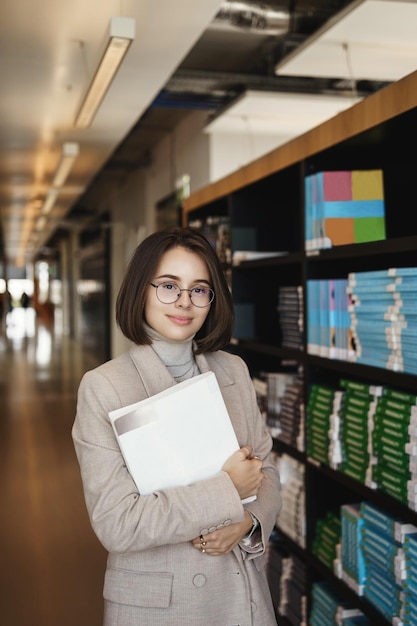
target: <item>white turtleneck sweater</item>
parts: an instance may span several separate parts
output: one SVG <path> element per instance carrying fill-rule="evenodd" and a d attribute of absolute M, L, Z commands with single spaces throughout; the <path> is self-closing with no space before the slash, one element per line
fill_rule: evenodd
<path fill-rule="evenodd" d="M 200 373 L 194 357 L 193 348 L 193 340 L 194 336 L 183 341 L 175 341 L 166 338 L 152 328 L 147 324 L 145 324 L 146 330 L 152 342 L 152 348 L 165 365 L 173 377 L 177 382 L 181 382 L 190 378 Z"/>

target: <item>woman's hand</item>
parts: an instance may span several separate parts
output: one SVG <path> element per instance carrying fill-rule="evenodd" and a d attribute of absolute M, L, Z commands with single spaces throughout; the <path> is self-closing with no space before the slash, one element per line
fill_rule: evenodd
<path fill-rule="evenodd" d="M 252 519 L 248 511 L 245 511 L 245 519 L 241 522 L 227 525 L 210 533 L 205 534 L 192 540 L 193 547 L 210 556 L 218 556 L 226 554 L 232 551 L 233 549 L 243 538 L 250 530 L 252 526 Z"/>
<path fill-rule="evenodd" d="M 228 473 L 238 492 L 242 500 L 251 496 L 256 495 L 263 479 L 262 462 L 258 457 L 254 457 L 252 446 L 246 445 L 232 455 L 223 465 L 222 470 Z"/>

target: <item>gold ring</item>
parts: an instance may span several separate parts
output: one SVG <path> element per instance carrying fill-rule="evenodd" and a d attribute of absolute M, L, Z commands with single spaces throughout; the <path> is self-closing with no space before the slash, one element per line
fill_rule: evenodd
<path fill-rule="evenodd" d="M 200 549 L 202 553 L 204 553 L 207 551 L 205 549 L 201 544 Z"/>

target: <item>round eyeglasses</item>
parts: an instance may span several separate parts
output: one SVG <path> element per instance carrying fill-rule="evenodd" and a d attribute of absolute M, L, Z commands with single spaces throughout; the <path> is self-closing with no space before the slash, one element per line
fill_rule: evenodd
<path fill-rule="evenodd" d="M 195 287 L 191 289 L 181 289 L 176 283 L 166 282 L 159 284 L 150 283 L 149 284 L 155 288 L 157 297 L 160 302 L 166 304 L 170 304 L 175 302 L 181 297 L 181 292 L 185 291 L 189 292 L 191 301 L 194 306 L 203 308 L 209 305 L 213 300 L 215 295 L 212 289 L 204 287 Z"/>

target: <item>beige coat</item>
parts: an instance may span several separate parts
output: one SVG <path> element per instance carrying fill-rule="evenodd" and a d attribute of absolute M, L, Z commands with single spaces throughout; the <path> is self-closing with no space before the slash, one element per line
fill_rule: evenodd
<path fill-rule="evenodd" d="M 77 413 L 73 428 L 73 439 L 80 466 L 86 502 L 92 526 L 99 540 L 109 552 L 104 587 L 105 609 L 104 626 L 275 626 L 276 622 L 266 579 L 263 553 L 250 554 L 238 547 L 229 555 L 209 556 L 196 550 L 190 542 L 193 538 L 227 524 L 242 521 L 244 512 L 239 496 L 228 474 L 222 471 L 213 477 L 189 486 L 163 490 L 147 496 L 140 496 L 125 466 L 108 417 L 108 411 L 139 401 L 175 384 L 171 375 L 150 346 L 135 346 L 128 352 L 85 374 L 79 388 Z M 281 504 L 278 475 L 269 455 L 272 443 L 260 416 L 253 387 L 246 365 L 239 357 L 222 351 L 196 357 L 200 370 L 215 372 L 240 445 L 251 444 L 255 453 L 264 460 L 265 475 L 257 500 L 245 506 L 260 520 L 264 547 L 272 530 Z"/>

